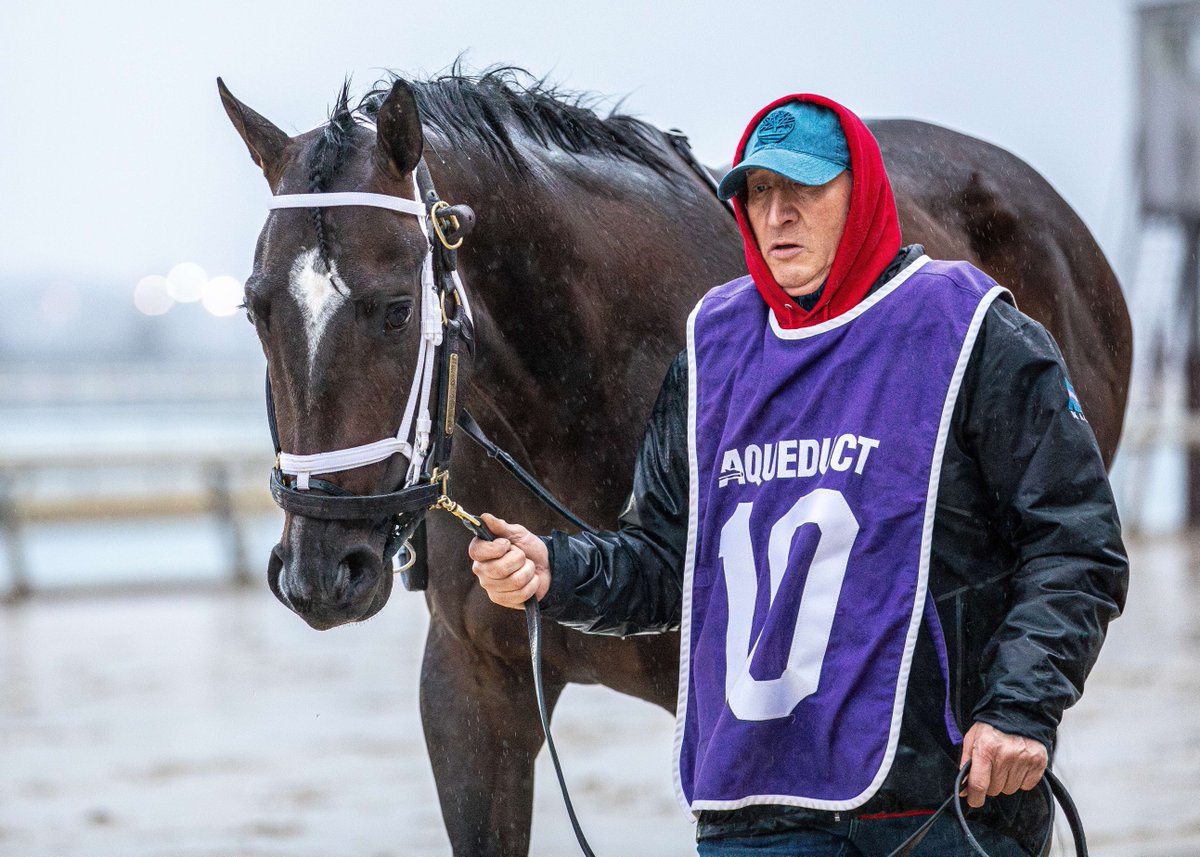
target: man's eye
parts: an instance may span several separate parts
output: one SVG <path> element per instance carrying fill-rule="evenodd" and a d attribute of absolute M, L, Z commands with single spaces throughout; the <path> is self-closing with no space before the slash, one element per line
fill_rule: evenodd
<path fill-rule="evenodd" d="M 384 321 L 384 327 L 386 331 L 391 332 L 399 330 L 405 326 L 410 321 L 412 314 L 412 304 L 409 300 L 392 304 L 388 309 Z"/>

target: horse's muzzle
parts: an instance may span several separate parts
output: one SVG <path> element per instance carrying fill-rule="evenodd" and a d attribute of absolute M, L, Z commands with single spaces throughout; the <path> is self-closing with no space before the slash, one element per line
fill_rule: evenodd
<path fill-rule="evenodd" d="M 389 569 L 385 572 L 381 548 L 366 542 L 347 543 L 331 530 L 342 529 L 324 522 L 314 522 L 317 526 L 298 526 L 294 519 L 283 540 L 273 548 L 268 567 L 268 584 L 277 598 L 317 630 L 326 630 L 337 626 L 367 619 L 379 612 L 386 603 L 392 589 L 392 575 Z"/>

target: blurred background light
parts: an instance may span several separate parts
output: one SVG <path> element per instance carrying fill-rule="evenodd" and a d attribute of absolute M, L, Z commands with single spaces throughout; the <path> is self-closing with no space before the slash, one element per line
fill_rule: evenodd
<path fill-rule="evenodd" d="M 201 302 L 205 310 L 214 316 L 224 317 L 236 314 L 243 300 L 244 287 L 241 281 L 234 277 L 226 275 L 222 275 L 208 280 L 204 285 L 202 291 Z"/>
<path fill-rule="evenodd" d="M 134 305 L 143 314 L 149 316 L 162 315 L 169 311 L 174 304 L 176 299 L 172 296 L 168 279 L 160 275 L 149 275 L 141 279 L 134 288 Z"/>
<path fill-rule="evenodd" d="M 190 262 L 185 262 L 174 265 L 168 273 L 166 279 L 169 292 L 173 299 L 181 303 L 190 303 L 200 300 L 208 277 L 206 271 L 200 265 Z"/>

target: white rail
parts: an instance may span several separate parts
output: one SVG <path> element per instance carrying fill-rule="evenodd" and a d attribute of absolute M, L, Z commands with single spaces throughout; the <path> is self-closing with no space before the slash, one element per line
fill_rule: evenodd
<path fill-rule="evenodd" d="M 0 598 L 11 600 L 27 597 L 33 590 L 26 557 L 26 531 L 30 526 L 59 522 L 94 522 L 126 519 L 212 516 L 218 522 L 233 583 L 244 584 L 250 580 L 245 520 L 249 514 L 274 509 L 266 482 L 271 460 L 269 450 L 233 450 L 111 450 L 48 455 L 44 453 L 0 454 L 0 535 L 5 543 L 10 573 L 7 589 L 0 588 Z"/>

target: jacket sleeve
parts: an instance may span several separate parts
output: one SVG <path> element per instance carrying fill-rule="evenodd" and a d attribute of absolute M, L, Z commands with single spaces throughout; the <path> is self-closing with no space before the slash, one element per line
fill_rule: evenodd
<path fill-rule="evenodd" d="M 1035 738 L 1052 748 L 1055 732 L 1064 710 L 1080 698 L 1085 679 L 1097 658 L 1110 620 L 1122 610 L 1128 583 L 1128 563 L 1112 493 L 1095 439 L 1083 413 L 1074 406 L 1061 353 L 1043 327 L 1008 304 L 998 302 L 989 311 L 965 378 L 963 438 L 973 455 L 995 509 L 993 524 L 1015 555 L 1015 569 L 1007 583 L 1007 613 L 983 651 L 980 668 L 984 692 L 973 713 L 974 720 L 986 722 L 1003 731 Z"/>
<path fill-rule="evenodd" d="M 686 353 L 679 354 L 673 362 L 662 385 L 636 460 L 632 491 L 616 532 L 570 535 L 556 531 L 546 540 L 549 551 L 552 584 L 540 603 L 544 615 L 582 631 L 622 636 L 676 630 L 680 625 L 683 568 L 688 522 L 687 392 L 688 388 Z"/>

